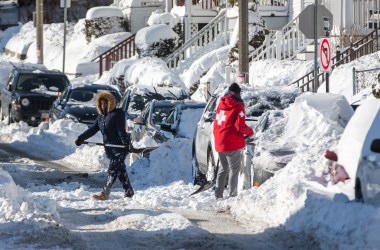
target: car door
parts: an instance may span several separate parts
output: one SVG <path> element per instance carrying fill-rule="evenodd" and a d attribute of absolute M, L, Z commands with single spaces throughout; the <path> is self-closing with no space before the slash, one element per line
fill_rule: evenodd
<path fill-rule="evenodd" d="M 196 133 L 194 137 L 195 146 L 194 150 L 195 156 L 199 166 L 207 169 L 207 157 L 208 147 L 211 146 L 214 152 L 213 131 L 213 122 L 215 114 L 218 97 L 214 95 L 209 101 L 207 105 L 197 126 Z"/>
<path fill-rule="evenodd" d="M 62 113 L 64 108 L 64 104 L 66 101 L 69 91 L 70 90 L 66 89 L 59 98 L 55 101 L 54 101 L 50 111 L 50 117 L 52 120 L 53 121 L 63 118 L 64 114 Z"/>

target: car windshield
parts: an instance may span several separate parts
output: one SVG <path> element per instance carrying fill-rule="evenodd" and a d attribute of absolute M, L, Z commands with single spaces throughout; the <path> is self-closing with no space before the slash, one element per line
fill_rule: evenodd
<path fill-rule="evenodd" d="M 260 93 L 263 91 L 252 91 L 242 92 L 242 98 L 245 106 L 247 119 L 258 119 L 265 111 L 272 110 L 282 110 L 288 107 L 292 103 L 293 103 L 295 99 L 300 93 L 296 91 L 288 91 L 290 92 L 271 90 L 266 90 L 265 93 Z"/>
<path fill-rule="evenodd" d="M 68 103 L 73 104 L 85 104 L 91 106 L 95 106 L 96 96 L 99 90 L 97 89 L 73 89 L 70 93 L 68 97 Z M 118 103 L 120 101 L 120 97 L 116 92 L 112 91 L 110 91 L 115 97 Z"/>
<path fill-rule="evenodd" d="M 146 104 L 153 100 L 176 100 L 178 97 L 178 100 L 183 100 L 188 98 L 188 96 L 186 95 L 181 95 L 176 98 L 175 96 L 171 95 L 166 96 L 162 95 L 159 93 L 153 93 L 149 92 L 148 94 L 147 92 L 143 94 L 137 94 L 137 93 L 132 95 L 130 103 L 128 107 L 127 112 L 129 114 L 139 114 L 142 109 L 146 106 Z"/>
<path fill-rule="evenodd" d="M 21 74 L 18 81 L 17 90 L 23 91 L 46 90 L 58 92 L 62 92 L 69 83 L 64 75 L 47 75 L 39 74 L 41 75 L 31 74 Z"/>

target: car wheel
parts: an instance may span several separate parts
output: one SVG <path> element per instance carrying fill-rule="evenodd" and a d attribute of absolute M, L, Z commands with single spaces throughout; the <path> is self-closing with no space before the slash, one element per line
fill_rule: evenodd
<path fill-rule="evenodd" d="M 3 109 L 1 103 L 0 105 L 0 120 L 3 121 L 4 120 Z"/>
<path fill-rule="evenodd" d="M 357 201 L 362 202 L 363 202 L 363 196 L 362 191 L 361 184 L 359 179 L 356 179 L 355 190 L 355 197 Z"/>
<path fill-rule="evenodd" d="M 204 185 L 207 181 L 207 179 L 205 175 L 199 171 L 199 169 L 197 161 L 195 157 L 193 155 L 192 160 L 192 166 L 193 180 L 193 184 L 196 185 L 200 185 L 200 186 Z"/>

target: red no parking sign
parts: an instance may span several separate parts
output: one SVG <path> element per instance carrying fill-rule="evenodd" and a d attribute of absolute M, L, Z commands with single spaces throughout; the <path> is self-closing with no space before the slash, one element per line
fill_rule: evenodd
<path fill-rule="evenodd" d="M 320 49 L 320 66 L 322 71 L 325 72 L 330 72 L 331 70 L 331 51 L 330 42 L 328 38 L 323 38 L 321 42 Z"/>

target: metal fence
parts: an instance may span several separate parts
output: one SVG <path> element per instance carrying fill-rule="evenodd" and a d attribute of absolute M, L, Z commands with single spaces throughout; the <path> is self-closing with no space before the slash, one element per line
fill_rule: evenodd
<path fill-rule="evenodd" d="M 377 84 L 380 83 L 380 68 L 375 68 L 362 70 L 358 70 L 354 68 L 353 69 L 353 95 L 355 95 L 361 91 L 369 87 L 372 87 Z"/>

